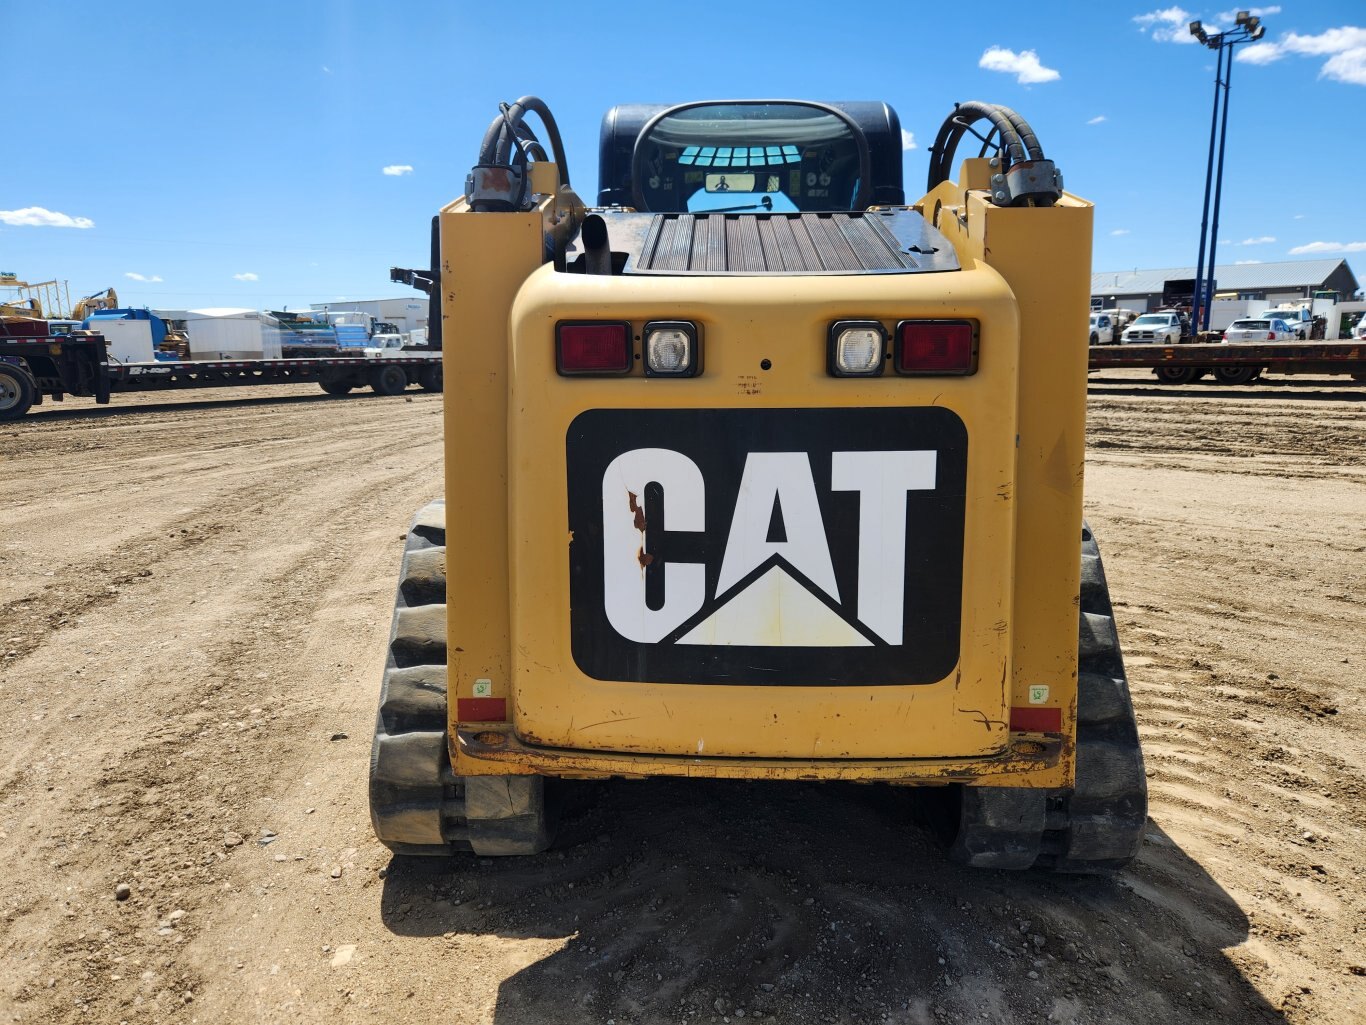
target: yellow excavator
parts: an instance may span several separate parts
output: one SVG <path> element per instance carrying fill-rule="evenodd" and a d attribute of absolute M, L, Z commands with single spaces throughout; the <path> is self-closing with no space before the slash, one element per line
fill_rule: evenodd
<path fill-rule="evenodd" d="M 1111 873 L 1137 853 L 1147 816 L 1143 759 L 1100 554 L 1082 515 L 1087 355 L 1072 339 L 1088 308 L 1093 205 L 1069 192 L 1026 119 L 995 103 L 959 103 L 938 130 L 924 196 L 905 201 L 900 121 L 886 103 L 764 100 L 616 106 L 602 121 L 597 197 L 576 190 L 552 113 L 537 97 L 499 107 L 460 197 L 439 211 L 430 278 L 439 301 L 446 375 L 444 499 L 420 510 L 407 536 L 369 771 L 370 810 L 376 835 L 399 855 L 536 855 L 553 841 L 560 779 L 673 777 L 872 782 L 915 788 L 916 803 L 955 861 L 985 868 Z M 965 134 L 978 152 L 954 165 Z"/>
<path fill-rule="evenodd" d="M 71 319 L 82 321 L 98 310 L 118 308 L 119 304 L 118 298 L 114 288 L 110 287 L 100 292 L 94 293 L 79 300 L 72 309 Z"/>

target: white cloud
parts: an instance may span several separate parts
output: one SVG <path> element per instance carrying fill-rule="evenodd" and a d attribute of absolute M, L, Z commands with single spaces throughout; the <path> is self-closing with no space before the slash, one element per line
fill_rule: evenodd
<path fill-rule="evenodd" d="M 1099 115 L 1086 121 L 1086 125 L 1096 125 L 1104 122 L 1108 119 L 1103 115 Z"/>
<path fill-rule="evenodd" d="M 412 165 L 389 165 L 382 168 L 382 173 L 387 176 L 400 176 L 410 174 L 415 170 Z"/>
<path fill-rule="evenodd" d="M 979 68 L 1016 75 L 1019 84 L 1030 84 L 1047 82 L 1059 79 L 1061 74 L 1054 69 L 1044 67 L 1040 62 L 1036 51 L 1026 50 L 1017 53 L 1012 50 L 996 46 L 992 46 L 985 51 L 979 61 Z"/>
<path fill-rule="evenodd" d="M 1280 59 L 1285 54 L 1276 43 L 1259 43 L 1247 47 L 1237 53 L 1236 58 L 1239 62 L 1261 65 L 1268 64 Z"/>
<path fill-rule="evenodd" d="M 1266 236 L 1250 238 L 1241 241 L 1239 245 L 1248 246 L 1272 243 L 1277 241 L 1276 237 Z"/>
<path fill-rule="evenodd" d="M 1366 28 L 1351 26 L 1327 30 L 1317 35 L 1303 35 L 1292 32 L 1283 37 L 1279 45 L 1290 52 L 1308 55 L 1327 55 L 1341 53 L 1366 46 Z"/>
<path fill-rule="evenodd" d="M 333 74 L 332 69 L 325 65 L 321 66 L 321 70 L 325 73 L 330 75 Z"/>
<path fill-rule="evenodd" d="M 902 128 L 901 131 L 902 151 L 911 151 L 917 149 L 917 145 L 913 133 Z"/>
<path fill-rule="evenodd" d="M 1281 13 L 1282 9 L 1280 6 L 1269 6 L 1265 7 L 1254 7 L 1245 9 L 1250 15 L 1263 18 Z M 1219 22 L 1233 24 L 1240 9 L 1235 9 L 1219 13 L 1216 18 Z"/>
<path fill-rule="evenodd" d="M 259 281 L 259 275 L 253 272 L 244 272 L 232 275 L 235 280 L 242 282 L 254 282 Z"/>
<path fill-rule="evenodd" d="M 1120 228 L 1112 230 L 1109 234 L 1112 236 L 1122 236 L 1130 234 L 1130 230 L 1128 229 Z"/>
<path fill-rule="evenodd" d="M 1305 218 L 1305 214 L 1295 214 L 1292 219 L 1300 220 Z"/>
<path fill-rule="evenodd" d="M 1188 27 L 1190 21 L 1194 20 L 1191 12 L 1175 6 L 1135 16 L 1132 20 L 1140 26 L 1140 30 L 1150 35 L 1155 41 L 1188 44 L 1196 42 L 1194 37 L 1190 35 Z"/>
<path fill-rule="evenodd" d="M 1366 47 L 1358 47 L 1333 56 L 1321 68 L 1320 77 L 1325 77 L 1348 84 L 1366 85 Z"/>
<path fill-rule="evenodd" d="M 1295 247 L 1289 250 L 1289 255 L 1297 255 L 1321 253 L 1337 253 L 1366 252 L 1366 241 L 1359 241 L 1347 243 L 1316 241 L 1307 244 Z"/>
<path fill-rule="evenodd" d="M 1366 85 L 1366 27 L 1344 26 L 1326 30 L 1313 36 L 1290 32 L 1277 41 L 1258 44 L 1245 49 L 1236 56 L 1239 61 L 1254 64 L 1268 64 L 1291 54 L 1312 57 L 1327 57 L 1318 76 L 1349 84 Z"/>
<path fill-rule="evenodd" d="M 94 227 L 94 223 L 90 218 L 77 217 L 35 206 L 13 210 L 0 210 L 0 222 L 12 226 L 58 227 L 86 229 Z"/>
<path fill-rule="evenodd" d="M 148 283 L 160 283 L 164 280 L 159 276 L 154 275 L 146 276 L 136 272 L 125 272 L 125 277 L 137 282 Z"/>
<path fill-rule="evenodd" d="M 1260 264 L 1264 261 L 1253 259 L 1249 259 L 1245 260 L 1234 260 L 1235 265 L 1253 265 Z"/>

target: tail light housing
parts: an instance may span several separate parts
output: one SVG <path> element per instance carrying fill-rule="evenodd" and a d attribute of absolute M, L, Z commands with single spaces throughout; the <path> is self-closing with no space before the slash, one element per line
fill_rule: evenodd
<path fill-rule="evenodd" d="M 611 376 L 624 375 L 632 369 L 633 358 L 631 325 L 621 321 L 566 321 L 556 324 L 556 365 L 558 373 L 565 376 Z"/>
<path fill-rule="evenodd" d="M 836 377 L 867 377 L 880 376 L 883 372 L 887 339 L 886 332 L 881 323 L 874 321 L 836 321 L 829 327 L 827 367 L 829 373 Z"/>
<path fill-rule="evenodd" d="M 897 372 L 904 375 L 969 375 L 975 373 L 977 366 L 978 344 L 977 323 L 967 320 L 902 320 L 896 327 L 894 364 Z"/>
<path fill-rule="evenodd" d="M 692 322 L 682 321 L 653 321 L 645 324 L 642 336 L 643 361 L 646 377 L 695 377 L 701 372 L 701 350 L 698 326 Z"/>

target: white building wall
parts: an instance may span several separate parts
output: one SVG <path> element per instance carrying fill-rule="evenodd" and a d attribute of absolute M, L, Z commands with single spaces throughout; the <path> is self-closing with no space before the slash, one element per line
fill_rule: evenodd
<path fill-rule="evenodd" d="M 428 298 L 423 295 L 372 300 L 344 301 L 310 304 L 313 311 L 341 312 L 350 311 L 366 313 L 378 320 L 394 323 L 400 332 L 407 332 L 420 328 L 426 328 L 428 317 Z"/>

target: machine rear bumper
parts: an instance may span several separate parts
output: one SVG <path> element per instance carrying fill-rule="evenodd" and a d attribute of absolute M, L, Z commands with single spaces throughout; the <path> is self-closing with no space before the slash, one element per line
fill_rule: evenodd
<path fill-rule="evenodd" d="M 587 778 L 672 776 L 695 778 L 875 782 L 909 785 L 940 785 L 958 783 L 1054 788 L 1071 785 L 1065 774 L 1071 761 L 1062 757 L 1067 741 L 1059 734 L 1012 732 L 1005 751 L 991 757 L 908 759 L 785 759 L 729 757 L 689 757 L 576 750 L 527 745 L 502 723 L 485 728 L 455 730 L 452 756 L 457 775 L 541 775 L 554 777 Z"/>

